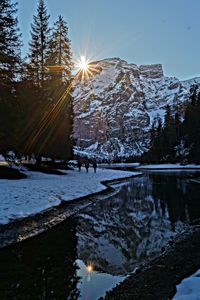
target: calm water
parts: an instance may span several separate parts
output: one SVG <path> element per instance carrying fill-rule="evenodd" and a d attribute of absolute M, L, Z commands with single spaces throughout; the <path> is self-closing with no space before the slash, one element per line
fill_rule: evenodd
<path fill-rule="evenodd" d="M 200 185 L 189 182 L 189 178 L 195 176 L 195 173 L 170 173 L 163 173 L 152 172 L 136 178 L 124 184 L 114 186 L 119 190 L 116 195 L 106 200 L 99 201 L 94 205 L 84 210 L 77 216 L 63 223 L 46 233 L 17 245 L 0 251 L 0 300 L 17 299 L 22 300 L 49 299 L 67 299 L 71 300 L 76 299 L 93 300 L 97 299 L 136 268 L 139 264 L 158 254 L 160 250 L 173 235 L 185 228 L 188 222 L 200 217 Z"/>

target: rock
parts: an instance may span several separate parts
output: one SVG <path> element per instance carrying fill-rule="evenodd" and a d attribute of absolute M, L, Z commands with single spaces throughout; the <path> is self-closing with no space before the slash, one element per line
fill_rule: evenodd
<path fill-rule="evenodd" d="M 151 78 L 160 78 L 164 76 L 163 69 L 161 64 L 155 64 L 153 65 L 144 65 L 140 66 L 139 71 L 140 69 L 141 75 L 143 75 L 144 77 Z"/>
<path fill-rule="evenodd" d="M 149 149 L 150 145 L 150 130 L 155 118 L 160 117 L 164 122 L 165 109 L 168 104 L 174 113 L 178 105 L 180 111 L 184 112 L 184 105 L 188 101 L 190 88 L 195 82 L 200 82 L 199 78 L 188 81 L 182 82 L 175 78 L 169 78 L 164 76 L 162 65 L 159 64 L 138 66 L 134 64 L 130 64 L 125 61 L 118 58 L 112 59 L 106 59 L 92 64 L 93 75 L 83 83 L 77 80 L 74 87 L 74 113 L 75 117 L 74 124 L 74 137 L 77 142 L 77 146 L 74 152 L 80 155 L 92 156 L 109 159 L 139 156 Z"/>

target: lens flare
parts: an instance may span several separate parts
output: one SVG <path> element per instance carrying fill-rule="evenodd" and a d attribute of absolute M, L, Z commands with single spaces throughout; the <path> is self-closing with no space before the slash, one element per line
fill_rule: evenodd
<path fill-rule="evenodd" d="M 99 67 L 98 68 L 98 63 L 93 62 L 85 56 L 80 56 L 80 58 L 79 59 L 75 61 L 75 67 L 78 71 L 76 76 L 80 79 L 81 83 L 83 83 L 88 82 L 91 77 L 97 72 Z"/>
<path fill-rule="evenodd" d="M 87 271 L 88 273 L 92 273 L 93 271 L 93 266 L 90 264 L 86 266 Z"/>
<path fill-rule="evenodd" d="M 86 58 L 85 56 L 81 56 L 81 57 L 77 64 L 78 69 L 82 71 L 86 71 L 84 72 L 88 71 L 89 67 L 89 62 Z"/>
<path fill-rule="evenodd" d="M 25 128 L 24 136 L 29 135 L 26 141 L 24 146 L 25 152 L 29 153 L 34 151 L 34 147 L 37 143 L 38 139 L 44 136 L 44 133 L 48 130 L 49 133 L 43 138 L 43 142 L 40 146 L 38 153 L 42 154 L 43 150 L 50 139 L 50 136 L 57 123 L 57 120 L 60 113 L 63 110 L 67 100 L 67 97 L 71 92 L 76 84 L 86 84 L 84 83 L 91 84 L 90 79 L 99 69 L 98 63 L 92 62 L 84 56 L 80 56 L 80 60 L 74 61 L 74 65 L 78 71 L 71 81 L 69 85 L 63 93 L 63 94 L 58 93 L 58 99 L 50 109 L 44 115 L 39 122 L 38 126 L 35 127 L 31 134 Z M 45 70 L 49 73 L 54 74 L 62 73 L 65 69 L 65 65 L 61 66 L 47 66 Z M 32 124 L 37 120 L 37 116 L 33 116 L 30 120 L 30 124 L 29 124 L 28 128 L 32 127 Z M 91 273 L 93 270 L 93 266 L 88 264 L 87 269 L 88 273 Z M 91 90 L 92 92 L 92 85 Z"/>

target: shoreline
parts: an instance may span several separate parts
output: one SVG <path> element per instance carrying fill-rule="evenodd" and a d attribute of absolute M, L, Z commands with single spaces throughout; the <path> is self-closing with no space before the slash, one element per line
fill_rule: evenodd
<path fill-rule="evenodd" d="M 29 238 L 36 236 L 46 231 L 59 224 L 88 206 L 93 204 L 95 201 L 99 201 L 102 199 L 108 198 L 115 194 L 118 190 L 111 186 L 111 185 L 129 180 L 135 177 L 144 175 L 142 173 L 134 174 L 134 172 L 132 176 L 109 180 L 99 182 L 106 187 L 106 189 L 81 197 L 68 201 L 63 201 L 57 206 L 52 207 L 35 214 L 25 217 L 16 219 L 6 224 L 0 224 L 0 249 L 24 241 Z"/>
<path fill-rule="evenodd" d="M 1 189 L 0 198 L 0 224 L 6 224 L 41 212 L 60 205 L 62 201 L 70 202 L 70 201 L 79 199 L 85 196 L 89 196 L 95 193 L 100 192 L 106 189 L 105 185 L 101 184 L 101 182 L 130 177 L 142 172 L 129 172 L 125 171 L 101 169 L 97 173 L 91 172 L 78 172 L 78 170 L 67 170 L 64 175 L 47 174 L 39 172 L 26 171 L 27 179 L 17 180 L 5 180 L 7 179 L 0 180 L 0 191 Z"/>
<path fill-rule="evenodd" d="M 200 171 L 200 165 L 188 164 L 184 165 L 178 164 L 172 164 L 168 163 L 170 164 L 155 164 L 141 165 L 135 168 L 135 170 L 168 170 L 181 170 L 190 171 L 188 170 L 195 171 Z"/>
<path fill-rule="evenodd" d="M 198 225 L 192 225 L 185 231 L 175 236 L 173 240 L 168 245 L 164 252 L 158 256 L 140 267 L 133 273 L 129 275 L 126 279 L 111 290 L 107 292 L 105 297 L 99 299 L 104 300 L 167 300 L 172 299 L 176 292 L 176 286 L 184 279 L 196 272 L 200 267 L 200 220 L 198 220 Z"/>
<path fill-rule="evenodd" d="M 150 169 L 144 169 L 140 168 L 135 168 L 133 175 L 119 178 L 102 181 L 98 182 L 105 187 L 105 189 L 80 197 L 66 201 L 62 200 L 60 204 L 56 206 L 56 205 L 35 213 L 20 218 L 20 217 L 9 222 L 10 223 L 0 224 L 0 249 L 8 246 L 25 240 L 40 234 L 62 222 L 73 215 L 74 215 L 86 207 L 93 204 L 95 201 L 99 201 L 103 197 L 110 198 L 118 190 L 110 186 L 113 184 L 120 183 L 128 180 L 135 177 L 143 175 L 142 170 L 152 170 Z M 164 168 L 162 169 L 156 169 L 157 171 L 170 170 L 165 168 Z M 182 168 L 180 171 L 187 170 Z M 200 183 L 195 181 L 194 183 L 198 184 Z M 172 170 L 179 170 L 177 169 L 173 169 L 169 168 Z M 199 169 L 194 169 L 197 171 Z M 139 173 L 140 169 L 142 171 Z"/>

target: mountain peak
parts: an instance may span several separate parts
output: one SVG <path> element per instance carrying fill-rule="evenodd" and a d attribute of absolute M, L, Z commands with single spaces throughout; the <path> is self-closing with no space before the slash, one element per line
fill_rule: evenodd
<path fill-rule="evenodd" d="M 94 63 L 98 64 L 98 71 L 81 85 L 78 81 L 74 88 L 74 111 L 75 115 L 74 128 L 74 137 L 77 141 L 76 153 L 92 156 L 110 159 L 118 157 L 139 156 L 150 148 L 150 131 L 155 118 L 159 118 L 164 121 L 166 106 L 170 106 L 173 112 L 179 106 L 180 111 L 183 110 L 185 104 L 189 99 L 190 82 L 182 82 L 175 78 L 164 77 L 162 64 L 143 65 L 139 66 L 135 64 L 131 64 L 119 58 L 108 58 Z"/>

